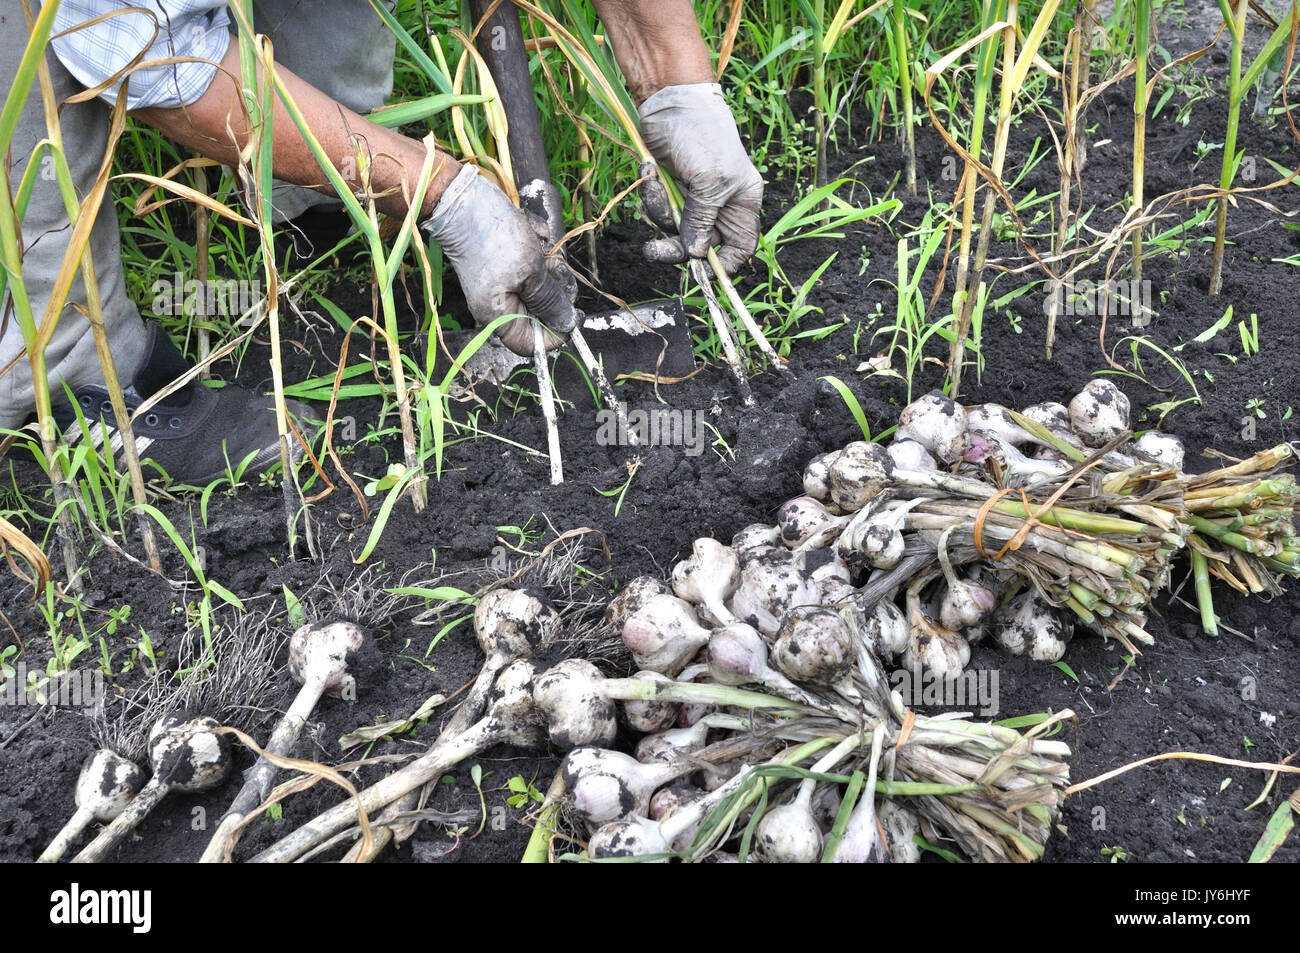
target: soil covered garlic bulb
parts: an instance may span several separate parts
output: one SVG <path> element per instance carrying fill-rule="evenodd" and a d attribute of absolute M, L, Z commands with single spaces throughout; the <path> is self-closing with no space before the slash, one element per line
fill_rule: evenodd
<path fill-rule="evenodd" d="M 864 622 L 863 631 L 871 649 L 883 661 L 892 661 L 907 649 L 910 639 L 910 629 L 903 613 L 890 598 L 883 598 L 877 602 Z"/>
<path fill-rule="evenodd" d="M 74 798 L 77 809 L 73 816 L 38 859 L 39 863 L 55 863 L 65 854 L 72 841 L 92 822 L 109 823 L 116 819 L 136 796 L 146 781 L 146 774 L 139 766 L 108 749 L 101 749 L 89 757 L 83 765 L 76 784 Z"/>
<path fill-rule="evenodd" d="M 598 690 L 601 674 L 594 664 L 584 659 L 570 657 L 534 677 L 532 691 L 534 704 L 546 719 L 549 737 L 553 745 L 563 750 L 592 745 L 602 747 L 612 745 L 617 735 L 617 723 L 614 703 Z"/>
<path fill-rule="evenodd" d="M 773 564 L 755 561 L 746 565 L 742 571 L 740 585 L 732 597 L 731 608 L 736 617 L 767 636 L 774 636 L 785 614 L 793 607 L 820 605 L 821 594 L 817 585 L 791 563 Z"/>
<path fill-rule="evenodd" d="M 669 593 L 671 588 L 654 576 L 644 575 L 635 578 L 628 583 L 611 599 L 604 616 L 605 625 L 620 633 L 628 617 L 640 609 L 646 601 L 654 596 Z"/>
<path fill-rule="evenodd" d="M 937 469 L 935 460 L 925 446 L 913 439 L 894 439 L 886 449 L 897 468 L 918 472 L 927 472 Z"/>
<path fill-rule="evenodd" d="M 348 672 L 348 663 L 351 656 L 360 651 L 365 643 L 365 635 L 359 627 L 348 621 L 309 623 L 296 630 L 290 640 L 288 664 L 292 677 L 301 684 L 316 683 L 324 693 L 336 696 L 350 695 L 355 687 L 355 677 Z"/>
<path fill-rule="evenodd" d="M 828 502 L 831 498 L 831 489 L 829 473 L 831 466 L 842 451 L 837 450 L 831 452 L 820 454 L 814 457 L 805 468 L 802 481 L 805 494 L 821 502 Z"/>
<path fill-rule="evenodd" d="M 781 672 L 797 682 L 832 686 L 842 681 L 849 673 L 856 659 L 852 633 L 840 615 L 828 609 L 816 608 L 795 610 L 788 614 L 780 628 L 772 652 L 773 661 Z"/>
<path fill-rule="evenodd" d="M 777 527 L 759 523 L 755 523 L 747 526 L 734 535 L 732 541 L 732 548 L 743 561 L 746 555 L 752 551 L 769 549 L 780 545 L 780 531 Z"/>
<path fill-rule="evenodd" d="M 1070 426 L 1089 447 L 1101 447 L 1130 429 L 1130 401 L 1112 381 L 1094 377 L 1072 401 L 1069 406 Z"/>
<path fill-rule="evenodd" d="M 831 465 L 828 472 L 831 500 L 844 512 L 856 512 L 865 506 L 880 493 L 889 487 L 894 464 L 888 452 L 878 444 L 861 441 L 856 441 L 847 445 Z"/>
<path fill-rule="evenodd" d="M 520 659 L 505 666 L 497 676 L 491 691 L 486 719 L 499 742 L 529 749 L 540 747 L 546 737 L 544 719 L 533 700 L 533 681 L 537 674 L 536 666 L 530 660 Z"/>
<path fill-rule="evenodd" d="M 829 522 L 834 519 L 821 502 L 809 496 L 801 496 L 788 501 L 778 510 L 777 521 L 780 541 L 787 547 L 793 549 L 806 542 Z"/>
<path fill-rule="evenodd" d="M 627 818 L 632 815 L 645 816 L 649 811 L 650 798 L 659 788 L 696 769 L 695 763 L 683 760 L 671 763 L 644 764 L 621 752 L 599 748 L 576 748 L 568 754 L 562 766 L 563 777 L 569 793 L 573 814 L 592 827 Z"/>
<path fill-rule="evenodd" d="M 1050 429 L 1068 429 L 1070 425 L 1070 418 L 1068 408 L 1057 402 L 1048 401 L 1035 404 L 1025 408 L 1022 412 L 1023 416 Z"/>
<path fill-rule="evenodd" d="M 923 446 L 943 465 L 953 465 L 960 461 L 969 446 L 966 411 L 958 404 L 936 389 L 908 405 L 901 413 L 895 439 L 915 440 Z"/>
<path fill-rule="evenodd" d="M 677 702 L 628 700 L 621 703 L 625 720 L 631 729 L 642 734 L 651 734 L 671 728 L 677 721 L 682 706 Z M 673 680 L 660 673 L 648 670 L 640 670 L 633 677 L 640 679 L 647 679 L 667 683 Z"/>
<path fill-rule="evenodd" d="M 1140 453 L 1173 470 L 1182 472 L 1186 452 L 1180 439 L 1174 436 L 1153 431 L 1149 431 L 1141 436 L 1134 444 L 1134 449 Z"/>
<path fill-rule="evenodd" d="M 1005 650 L 1014 655 L 1028 654 L 1035 661 L 1053 662 L 1061 660 L 1073 635 L 1073 618 L 1054 608 L 1035 592 L 1031 591 L 1019 595 L 1005 610 L 994 630 L 995 641 Z"/>
<path fill-rule="evenodd" d="M 532 657 L 540 647 L 549 642 L 560 626 L 559 615 L 542 593 L 533 590 L 498 588 L 487 593 L 480 599 L 474 615 L 474 628 L 480 645 L 491 667 L 497 659 L 497 668 L 507 660 Z"/>

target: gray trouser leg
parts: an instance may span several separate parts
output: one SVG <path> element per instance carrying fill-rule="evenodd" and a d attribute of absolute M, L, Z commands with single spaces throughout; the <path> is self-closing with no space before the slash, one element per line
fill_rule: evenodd
<path fill-rule="evenodd" d="M 383 104 L 392 91 L 395 38 L 365 0 L 254 0 L 255 29 L 268 35 L 274 46 L 276 61 L 341 103 L 363 115 Z M 312 206 L 339 202 L 335 197 L 278 181 L 272 195 L 277 221 L 291 219 Z M 394 0 L 384 0 L 391 10 Z"/>
<path fill-rule="evenodd" d="M 146 332 L 138 311 L 127 294 L 120 255 L 118 227 L 110 195 L 106 193 L 88 243 L 94 260 L 105 322 L 119 379 L 128 384 L 143 360 Z M 22 278 L 38 326 L 44 312 L 71 234 L 71 226 L 53 174 L 52 160 L 45 158 L 21 226 L 23 247 Z M 73 388 L 104 381 L 87 319 L 72 306 L 85 303 L 85 290 L 79 275 L 71 287 L 59 324 L 45 352 L 51 396 L 55 404 L 66 402 L 62 382 Z M 65 107 L 61 115 L 61 134 L 72 179 L 79 196 L 87 193 L 94 182 L 107 142 L 108 106 L 97 100 Z M 19 356 L 13 367 L 0 380 L 0 427 L 17 427 L 35 410 L 34 388 L 20 330 L 7 293 L 0 322 L 0 369 Z M 14 192 L 37 143 L 47 136 L 37 79 L 18 124 L 10 149 L 11 166 L 6 170 Z M 22 10 L 17 0 L 0 0 L 0 74 L 11 83 L 28 40 Z M 82 89 L 52 54 L 46 54 L 58 102 Z"/>

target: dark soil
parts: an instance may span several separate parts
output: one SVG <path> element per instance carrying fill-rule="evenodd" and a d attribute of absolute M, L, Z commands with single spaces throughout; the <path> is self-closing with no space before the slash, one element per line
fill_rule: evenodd
<path fill-rule="evenodd" d="M 872 331 L 893 316 L 896 240 L 925 214 L 928 189 L 941 201 L 952 194 L 942 142 L 926 129 L 918 140 L 921 198 L 905 197 L 896 219 L 850 227 L 843 238 L 788 245 L 781 264 L 797 286 L 830 255 L 837 255 L 808 298 L 823 314 L 806 317 L 803 328 L 843 324 L 827 337 L 793 342 L 794 384 L 769 371 L 753 379 L 759 408 L 746 412 L 724 367 L 660 390 L 672 407 L 705 410 L 725 444 L 688 457 L 679 446 L 645 450 L 616 517 L 617 497 L 600 494 L 627 481 L 627 451 L 597 444 L 593 412 L 568 412 L 560 420 L 567 484 L 549 487 L 546 460 L 490 438 L 452 445 L 423 515 L 400 502 L 370 560 L 394 581 L 412 569 L 426 581 L 439 572 L 486 569 L 496 546 L 520 541 L 499 527 L 528 527 L 543 534 L 522 547 L 534 552 L 563 532 L 588 526 L 603 533 L 608 559 L 592 534 L 580 539 L 580 562 L 602 578 L 587 588 L 587 599 L 643 572 L 663 576 L 700 535 L 726 539 L 750 522 L 771 522 L 781 502 L 799 493 L 802 463 L 859 435 L 840 395 L 818 378 L 832 373 L 852 386 L 875 432 L 893 425 L 907 392 L 896 380 L 866 379 L 854 369 L 881 348 Z M 1114 686 L 1124 650 L 1095 637 L 1076 638 L 1065 659 L 1077 677 L 978 645 L 970 666 L 999 672 L 1001 716 L 1074 709 L 1072 779 L 1085 780 L 1141 757 L 1178 750 L 1273 762 L 1300 748 L 1300 605 L 1293 592 L 1271 603 L 1218 591 L 1219 613 L 1238 634 L 1204 637 L 1180 572 L 1181 597 L 1160 596 L 1149 627 L 1158 640 Z M 1243 200 L 1229 215 L 1230 244 L 1222 296 L 1207 297 L 1212 245 L 1201 227 L 1175 256 L 1147 252 L 1155 318 L 1139 332 L 1113 316 L 1104 345 L 1129 369 L 1134 356 L 1120 338 L 1138 332 L 1186 363 L 1200 396 L 1162 417 L 1153 405 L 1194 396 L 1186 381 L 1153 350 L 1139 352 L 1146 380 L 1117 379 L 1133 401 L 1136 428 L 1160 427 L 1188 443 L 1190 470 L 1215 465 L 1197 454 L 1208 448 L 1239 456 L 1297 437 L 1300 335 L 1293 310 L 1300 288 L 1295 265 L 1273 261 L 1300 252 L 1300 234 L 1270 210 Z M 1142 768 L 1069 799 L 1046 860 L 1104 862 L 1117 846 L 1133 861 L 1243 861 L 1262 832 L 1267 816 L 1295 784 L 1282 778 L 1266 804 L 1247 813 L 1267 775 L 1180 760 Z M 252 605 L 279 600 L 285 584 L 320 614 L 330 607 L 314 586 L 324 575 L 342 587 L 371 528 L 343 484 L 313 508 L 325 552 L 321 562 L 287 560 L 279 493 L 256 485 L 212 498 L 206 530 L 192 500 L 165 507 L 180 526 L 190 506 L 211 575 Z M 95 747 L 88 721 L 74 712 L 0 708 L 0 860 L 31 861 L 73 811 L 72 789 L 81 762 Z M 298 754 L 339 761 L 338 736 L 378 720 L 406 716 L 433 692 L 453 693 L 473 677 L 482 661 L 468 626 L 460 625 L 424 657 L 437 628 L 417 626 L 409 609 L 373 627 L 382 660 L 365 675 L 355 702 L 324 700 Z M 1044 293 L 1040 285 L 984 319 L 981 378 L 969 372 L 963 400 L 1022 406 L 1047 399 L 1066 402 L 1092 374 L 1107 370 L 1095 314 L 1062 320 L 1054 357 L 1044 357 Z M 521 810 L 506 805 L 508 779 L 519 775 L 545 791 L 558 756 L 495 748 L 480 757 L 488 824 L 477 838 L 479 803 L 467 762 L 435 789 L 430 808 L 474 815 L 458 845 L 445 828 L 429 824 L 388 860 L 517 861 L 529 834 Z M 1181 93 L 1149 128 L 1146 194 L 1154 196 L 1218 177 L 1214 155 L 1195 168 L 1198 141 L 1222 142 L 1223 99 L 1196 103 L 1185 126 L 1174 120 Z M 152 576 L 101 552 L 91 563 L 87 588 L 102 609 L 130 603 L 129 638 L 145 627 L 160 650 L 174 653 L 187 603 Z M 1102 231 L 1118 220 L 1126 201 L 1131 127 L 1128 92 L 1119 87 L 1094 106 L 1091 157 L 1080 202 L 1097 208 L 1088 224 Z M 218 817 L 240 783 L 233 779 L 209 795 L 177 796 L 162 805 L 119 852 L 122 860 L 195 860 L 208 840 L 199 821 Z M 600 272 L 606 286 L 631 302 L 680 292 L 678 270 L 641 261 L 638 245 L 647 233 L 639 225 L 615 225 L 602 234 Z M 837 161 L 855 181 L 854 200 L 884 195 L 902 165 L 896 144 L 849 142 L 842 138 Z M 245 857 L 340 798 L 324 783 L 287 801 L 282 819 L 253 825 L 239 848 Z M 6 577 L 0 584 L 6 618 L 31 646 L 28 664 L 44 663 L 45 623 L 21 585 Z M 290 381 L 331 370 L 341 340 L 320 332 L 300 335 L 285 373 Z M 1243 144 L 1265 176 L 1264 156 L 1292 165 L 1296 145 L 1287 131 L 1243 118 Z M 540 413 L 527 406 L 483 425 L 490 434 L 531 448 L 546 445 Z M 1234 324 L 1207 344 L 1187 343 L 1232 305 L 1238 318 L 1258 314 L 1262 353 L 1245 359 Z M 353 472 L 376 478 L 401 451 L 392 432 L 380 442 L 359 442 L 345 462 Z M 433 737 L 437 718 L 411 735 L 348 756 L 407 753 Z M 1050 157 L 1026 175 L 1016 194 L 1055 192 L 1058 174 Z M 791 203 L 796 187 L 778 180 L 766 193 L 765 221 L 772 222 Z M 1012 136 L 1013 165 L 1046 131 L 1028 118 Z M 377 417 L 374 401 L 342 403 L 362 437 Z M 912 385 L 916 396 L 941 383 L 942 368 L 927 362 Z M 355 313 L 369 312 L 369 296 L 340 287 L 333 298 Z M 651 386 L 629 381 L 623 389 L 631 406 L 653 405 Z M 1023 264 L 1024 250 L 1009 242 L 990 252 L 1004 266 Z M 18 486 L 35 487 L 37 471 L 10 452 Z M 254 736 L 264 740 L 274 717 L 268 712 L 242 717 Z M 995 297 L 1028 280 L 1005 273 L 996 279 Z M 1265 196 L 1282 209 L 1295 204 L 1290 186 Z M 1293 837 L 1277 859 L 1300 861 L 1300 841 Z M 1245 430 L 1250 401 L 1262 401 L 1252 436 Z M 387 769 L 363 769 L 365 783 Z M 288 690 L 265 707 L 286 706 Z M 139 675 L 119 680 L 128 692 Z M 254 353 L 244 367 L 265 366 Z"/>

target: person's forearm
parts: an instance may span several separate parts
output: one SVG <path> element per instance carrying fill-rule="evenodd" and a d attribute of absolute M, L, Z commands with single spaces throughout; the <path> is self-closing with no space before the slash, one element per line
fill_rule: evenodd
<path fill-rule="evenodd" d="M 664 86 L 714 82 L 709 53 L 701 37 L 690 0 L 658 0 L 654 2 L 639 0 L 593 0 L 598 15 L 603 22 L 615 56 L 628 82 L 629 90 L 638 106 Z"/>
<path fill-rule="evenodd" d="M 369 157 L 370 190 L 377 195 L 376 208 L 389 215 L 405 215 L 427 154 L 423 144 L 372 122 L 344 106 L 284 68 L 277 66 L 276 72 L 294 100 L 321 147 L 347 181 L 358 190 L 362 185 L 352 136 L 359 137 L 361 152 Z M 232 131 L 240 148 L 248 142 L 248 131 L 235 82 L 220 69 L 208 89 L 193 105 L 177 108 L 145 108 L 132 114 L 163 132 L 166 136 L 207 156 L 231 165 L 237 161 L 237 148 L 231 140 Z M 275 96 L 273 172 L 278 179 L 333 193 L 333 189 L 279 97 Z M 426 191 L 422 217 L 429 215 L 441 194 L 462 168 L 459 162 L 439 152 L 434 163 L 435 176 Z M 240 76 L 238 45 L 233 40 L 221 64 L 232 76 Z"/>

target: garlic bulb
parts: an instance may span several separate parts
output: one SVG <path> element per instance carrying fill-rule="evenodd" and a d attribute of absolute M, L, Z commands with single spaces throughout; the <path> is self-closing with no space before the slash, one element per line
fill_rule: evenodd
<path fill-rule="evenodd" d="M 698 650 L 708 641 L 709 631 L 701 626 L 691 605 L 682 599 L 665 594 L 651 597 L 641 608 L 627 619 L 622 632 L 623 641 L 639 668 L 648 669 L 673 676 L 687 665 Z"/>
<path fill-rule="evenodd" d="M 996 600 L 992 592 L 975 582 L 957 577 L 947 550 L 947 542 L 952 533 L 959 527 L 954 523 L 941 533 L 937 542 L 937 555 L 947 586 L 941 605 L 939 617 L 941 625 L 953 631 L 980 624 L 996 605 Z"/>
<path fill-rule="evenodd" d="M 857 658 L 852 635 L 843 619 L 835 611 L 819 608 L 793 610 L 787 614 L 779 630 L 772 652 L 772 658 L 779 671 L 797 681 L 829 686 L 838 686 L 849 674 Z"/>
<path fill-rule="evenodd" d="M 563 778 L 570 796 L 573 813 L 587 824 L 596 827 L 611 821 L 648 813 L 650 798 L 657 789 L 695 769 L 694 763 L 686 761 L 645 764 L 628 755 L 608 749 L 586 747 L 573 749 L 566 757 L 562 767 Z"/>
<path fill-rule="evenodd" d="M 883 598 L 876 603 L 871 612 L 866 618 L 863 631 L 874 654 L 884 661 L 892 661 L 906 650 L 910 641 L 910 628 L 903 613 L 893 602 L 891 598 Z"/>
<path fill-rule="evenodd" d="M 740 585 L 732 598 L 731 607 L 735 616 L 767 636 L 774 636 L 784 615 L 795 606 L 815 606 L 820 604 L 820 592 L 817 585 L 791 564 L 778 565 L 754 562 L 746 565 L 742 571 Z"/>
<path fill-rule="evenodd" d="M 711 538 L 701 538 L 694 541 L 692 556 L 674 566 L 672 577 L 673 590 L 678 597 L 705 608 L 712 619 L 718 624 L 724 625 L 736 620 L 724 603 L 735 591 L 739 583 L 740 571 L 738 558 L 731 548 Z"/>
<path fill-rule="evenodd" d="M 857 441 L 847 445 L 835 459 L 828 470 L 828 479 L 832 501 L 845 512 L 854 512 L 860 510 L 882 491 L 888 488 L 894 467 L 893 460 L 885 449 L 878 444 L 861 441 Z"/>
<path fill-rule="evenodd" d="M 474 627 L 478 641 L 487 659 L 485 667 L 495 671 L 511 660 L 532 657 L 537 649 L 547 642 L 560 627 L 560 617 L 543 594 L 535 590 L 498 588 L 481 597 L 474 614 Z"/>
<path fill-rule="evenodd" d="M 825 525 L 835 519 L 820 502 L 809 496 L 801 496 L 788 501 L 778 510 L 777 521 L 780 541 L 787 547 L 793 549 L 805 543 Z"/>
<path fill-rule="evenodd" d="M 664 821 L 676 814 L 688 810 L 707 796 L 708 792 L 679 783 L 659 790 L 652 798 L 650 805 L 650 818 L 658 822 Z M 677 834 L 672 843 L 673 850 L 684 851 L 689 848 L 704 818 L 699 816 L 695 822 Z"/>
<path fill-rule="evenodd" d="M 1184 464 L 1185 452 L 1182 442 L 1176 436 L 1150 431 L 1141 436 L 1134 444 L 1134 450 L 1174 470 L 1181 472 Z"/>
<path fill-rule="evenodd" d="M 1037 456 L 1027 457 L 1014 445 L 993 434 L 973 430 L 970 435 L 971 445 L 964 456 L 965 461 L 973 463 L 984 463 L 991 458 L 996 460 L 1004 473 L 1007 486 L 1025 486 L 1058 476 L 1069 471 L 1072 467 L 1058 453 L 1055 460 Z"/>
<path fill-rule="evenodd" d="M 890 798 L 882 798 L 877 807 L 877 817 L 884 830 L 889 850 L 889 860 L 893 863 L 919 863 L 921 850 L 913 838 L 920 834 L 920 823 L 912 810 Z"/>
<path fill-rule="evenodd" d="M 654 576 L 644 575 L 635 578 L 624 586 L 610 602 L 606 610 L 604 618 L 605 624 L 620 633 L 628 617 L 640 609 L 648 599 L 656 595 L 670 593 L 670 588 Z"/>
<path fill-rule="evenodd" d="M 918 498 L 900 503 L 889 503 L 874 512 L 864 508 L 847 526 L 837 542 L 836 549 L 841 556 L 859 565 L 864 559 L 872 568 L 886 570 L 894 568 L 903 557 L 905 550 L 905 541 L 901 530 L 908 512 L 926 500 Z"/>
<path fill-rule="evenodd" d="M 1012 655 L 1027 654 L 1036 661 L 1054 662 L 1061 659 L 1073 634 L 1073 618 L 1053 607 L 1033 590 L 1019 595 L 1005 610 L 1006 621 L 995 628 L 995 641 Z"/>
<path fill-rule="evenodd" d="M 1018 448 L 1032 440 L 1031 435 L 1018 425 L 1009 415 L 1005 407 L 995 403 L 986 403 L 968 412 L 967 419 L 967 429 L 972 436 L 977 433 L 984 434 L 995 438 L 1000 443 Z"/>
<path fill-rule="evenodd" d="M 961 459 L 969 445 L 965 409 L 936 389 L 908 405 L 901 413 L 895 439 L 915 440 L 923 446 L 943 465 L 953 465 Z"/>
<path fill-rule="evenodd" d="M 622 708 L 626 722 L 631 729 L 642 734 L 649 734 L 661 731 L 671 727 L 676 723 L 681 707 L 680 703 L 660 701 L 641 701 L 631 700 L 622 702 Z M 667 682 L 673 681 L 661 673 L 643 669 L 635 674 L 636 678 Z"/>
<path fill-rule="evenodd" d="M 960 674 L 970 659 L 970 646 L 960 634 L 947 627 L 932 621 L 923 611 L 920 602 L 920 591 L 939 574 L 927 571 L 918 575 L 909 585 L 907 591 L 907 616 L 910 629 L 909 641 L 902 658 L 905 668 L 930 671 L 943 680 L 953 679 Z"/>
<path fill-rule="evenodd" d="M 810 806 L 811 789 L 801 788 L 794 802 L 775 807 L 765 813 L 759 823 L 755 835 L 754 844 L 755 860 L 767 863 L 789 863 L 812 864 L 819 860 L 822 850 L 823 838 Z"/>
<path fill-rule="evenodd" d="M 804 492 L 809 496 L 819 501 L 825 502 L 831 499 L 831 493 L 829 471 L 832 464 L 842 451 L 837 450 L 831 452 L 820 454 L 814 457 L 805 468 L 802 481 Z"/>
<path fill-rule="evenodd" d="M 759 684 L 789 698 L 800 699 L 804 697 L 802 691 L 783 674 L 768 666 L 769 655 L 766 643 L 754 628 L 742 622 L 715 631 L 709 640 L 707 658 L 710 675 L 720 684 L 738 686 Z"/>
<path fill-rule="evenodd" d="M 937 469 L 936 462 L 927 449 L 918 441 L 911 439 L 896 439 L 891 442 L 887 450 L 896 467 L 901 469 L 919 472 L 927 472 Z"/>
<path fill-rule="evenodd" d="M 1072 400 L 1069 406 L 1070 423 L 1072 428 L 1086 444 L 1092 447 L 1100 447 L 1129 430 L 1130 401 L 1116 385 L 1106 379 L 1094 378 Z"/>
<path fill-rule="evenodd" d="M 1065 429 L 1070 426 L 1070 418 L 1068 409 L 1063 404 L 1047 401 L 1029 406 L 1022 411 L 1023 416 L 1050 429 L 1056 428 Z"/>
<path fill-rule="evenodd" d="M 597 689 L 602 676 L 594 664 L 582 658 L 570 658 L 535 676 L 532 691 L 534 703 L 546 720 L 550 742 L 562 751 L 584 746 L 606 747 L 613 744 L 617 734 L 617 724 L 614 704 Z"/>
<path fill-rule="evenodd" d="M 77 810 L 38 859 L 38 863 L 56 863 L 66 852 L 71 843 L 91 822 L 110 823 L 118 817 L 141 789 L 146 779 L 145 772 L 134 763 L 105 748 L 96 752 L 83 764 L 75 788 L 74 798 Z"/>
<path fill-rule="evenodd" d="M 912 639 L 904 656 L 903 665 L 908 668 L 917 668 L 932 672 L 941 679 L 950 680 L 959 676 L 970 659 L 970 645 L 958 632 L 934 623 L 922 614 L 912 618 Z"/>
<path fill-rule="evenodd" d="M 780 542 L 780 532 L 778 528 L 764 524 L 751 524 L 735 534 L 732 540 L 732 548 L 743 561 L 746 554 L 753 550 L 760 550 L 778 546 Z"/>
<path fill-rule="evenodd" d="M 675 826 L 665 831 L 660 823 L 643 817 L 633 816 L 625 819 L 611 822 L 602 826 L 589 838 L 587 852 L 592 859 L 605 859 L 639 857 L 671 853 L 673 849 L 670 838 L 674 838 L 680 833 Z M 678 819 L 687 817 L 691 812 L 687 809 L 678 813 Z M 667 857 L 655 857 L 651 862 L 667 863 Z M 663 823 L 671 824 L 674 819 L 670 817 Z M 684 831 L 688 825 L 681 825 Z"/>
<path fill-rule="evenodd" d="M 708 715 L 691 725 L 679 728 L 672 728 L 640 738 L 634 751 L 635 759 L 643 763 L 672 763 L 680 761 L 682 755 L 693 754 L 706 746 L 708 734 L 712 726 Z"/>

